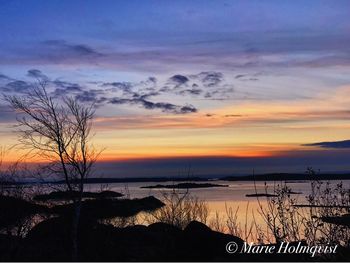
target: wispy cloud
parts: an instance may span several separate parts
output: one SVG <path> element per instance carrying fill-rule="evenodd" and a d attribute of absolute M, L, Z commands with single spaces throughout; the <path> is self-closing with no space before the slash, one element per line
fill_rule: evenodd
<path fill-rule="evenodd" d="M 106 113 L 104 107 L 126 105 L 138 109 L 144 109 L 148 111 L 154 111 L 154 114 L 164 113 L 172 115 L 194 115 L 187 118 L 153 120 L 163 122 L 158 127 L 180 128 L 232 127 L 239 125 L 243 127 L 257 127 L 284 124 L 293 125 L 299 123 L 307 123 L 312 126 L 314 122 L 329 121 L 344 121 L 350 117 L 350 111 L 346 109 L 346 105 L 350 102 L 347 95 L 349 90 L 347 86 L 336 89 L 331 97 L 328 93 L 320 94 L 312 98 L 290 102 L 287 110 L 284 102 L 271 102 L 267 105 L 265 101 L 237 102 L 234 106 L 230 106 L 224 101 L 237 96 L 232 84 L 227 83 L 224 73 L 216 71 L 206 71 L 195 74 L 172 74 L 163 81 L 153 77 L 149 77 L 137 82 L 121 81 L 112 81 L 106 82 L 98 81 L 93 84 L 93 89 L 89 83 L 76 83 L 59 79 L 51 79 L 38 69 L 29 69 L 27 76 L 45 79 L 49 84 L 50 90 L 54 96 L 59 97 L 63 95 L 73 96 L 79 101 L 85 103 L 93 103 L 99 108 L 102 115 Z M 0 92 L 12 92 L 23 94 L 32 87 L 33 82 L 24 80 L 14 80 L 6 77 L 11 80 L 0 86 Z M 201 104 L 196 102 L 204 99 L 216 101 L 216 109 L 208 111 Z M 140 121 L 132 126 L 139 125 L 139 128 L 148 128 L 158 125 L 154 123 L 147 125 Z M 141 117 L 148 114 L 146 112 L 138 111 Z M 176 83 L 168 81 L 176 76 Z M 221 108 L 220 103 L 215 100 L 223 100 Z M 133 122 L 131 116 L 127 121 Z M 202 113 L 203 109 L 208 114 Z M 118 119 L 112 119 L 112 123 Z"/>
<path fill-rule="evenodd" d="M 1 64 L 32 64 L 53 65 L 57 64 L 72 65 L 97 65 L 102 68 L 107 68 L 142 71 L 162 72 L 172 70 L 177 70 L 185 65 L 194 68 L 205 65 L 209 65 L 213 68 L 230 69 L 239 69 L 293 67 L 324 67 L 340 65 L 350 65 L 350 49 L 347 44 L 350 38 L 343 34 L 329 34 L 317 32 L 311 32 L 299 34 L 287 31 L 285 32 L 271 32 L 259 33 L 253 38 L 248 34 L 241 34 L 230 39 L 214 36 L 198 41 L 193 41 L 182 45 L 178 43 L 162 43 L 150 46 L 140 44 L 136 42 L 128 42 L 129 48 L 122 49 L 114 46 L 114 42 L 103 46 L 95 43 L 85 42 L 76 42 L 64 40 L 47 40 L 11 49 L 2 55 Z M 173 82 L 184 81 L 186 77 L 181 79 L 180 75 L 174 75 Z M 210 83 L 218 76 L 211 76 Z M 251 80 L 256 79 L 252 76 Z"/>
<path fill-rule="evenodd" d="M 2 80 L 9 81 L 13 79 L 8 76 L 0 73 L 0 80 Z"/>
<path fill-rule="evenodd" d="M 35 78 L 45 80 L 49 78 L 39 70 L 37 69 L 30 69 L 29 71 L 28 69 L 27 76 Z"/>
<path fill-rule="evenodd" d="M 24 93 L 31 89 L 32 85 L 29 83 L 25 81 L 19 80 L 13 80 L 15 81 L 11 81 L 4 85 L 5 86 L 0 87 L 0 91 L 7 93 L 13 92 L 18 93 Z"/>
<path fill-rule="evenodd" d="M 64 59 L 68 57 L 99 57 L 104 55 L 89 46 L 85 44 L 73 44 L 68 42 L 64 40 L 46 40 L 41 43 L 41 51 L 44 53 L 48 54 L 48 52 L 52 52 L 52 59 L 60 59 L 58 58 L 60 57 L 55 55 L 61 54 L 61 58 Z"/>

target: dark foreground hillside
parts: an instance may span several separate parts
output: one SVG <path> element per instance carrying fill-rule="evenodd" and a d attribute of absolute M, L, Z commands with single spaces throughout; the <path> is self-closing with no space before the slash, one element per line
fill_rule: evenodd
<path fill-rule="evenodd" d="M 84 261 L 303 261 L 307 260 L 314 261 L 307 255 L 258 254 L 250 255 L 236 253 L 232 254 L 227 253 L 225 247 L 228 242 L 233 241 L 241 247 L 244 241 L 237 237 L 213 231 L 204 224 L 193 221 L 183 230 L 164 223 L 155 223 L 148 226 L 139 225 L 123 228 L 118 228 L 108 225 L 85 222 L 80 226 L 79 247 L 79 260 Z M 4 235 L 0 235 L 0 261 L 69 261 L 71 253 L 70 246 L 70 221 L 59 217 L 44 221 L 33 228 L 25 238 L 21 239 Z M 349 251 L 340 251 L 332 260 L 345 261 L 349 258 Z"/>
<path fill-rule="evenodd" d="M 151 196 L 140 199 L 120 199 L 117 193 L 102 194 L 85 195 L 89 196 L 83 201 L 78 234 L 78 261 L 85 261 L 279 261 L 348 261 L 350 257 L 350 250 L 339 246 L 336 254 L 313 258 L 308 254 L 278 254 L 274 253 L 246 254 L 237 252 L 231 254 L 226 251 L 226 247 L 229 242 L 235 242 L 238 247 L 237 251 L 241 251 L 244 241 L 238 237 L 214 231 L 204 224 L 196 221 L 192 221 L 182 229 L 162 222 L 154 223 L 148 226 L 142 225 L 136 225 L 125 227 L 118 227 L 105 223 L 104 219 L 125 218 L 135 215 L 142 211 L 154 211 L 166 205 L 159 200 Z M 66 197 L 67 192 L 54 192 L 47 195 L 40 195 L 42 203 L 36 203 L 31 201 L 9 196 L 0 196 L 0 254 L 0 261 L 70 261 L 72 257 L 72 241 L 71 237 L 72 229 L 72 204 L 49 205 L 45 203 L 49 199 L 57 200 Z M 28 230 L 19 234 L 19 230 L 25 225 L 29 226 Z M 35 215 L 41 215 L 41 222 L 35 220 Z M 299 242 L 294 242 L 291 246 L 297 246 Z M 348 220 L 342 217 L 337 220 Z M 336 218 L 328 218 L 333 221 Z M 254 246 L 260 248 L 264 246 Z"/>

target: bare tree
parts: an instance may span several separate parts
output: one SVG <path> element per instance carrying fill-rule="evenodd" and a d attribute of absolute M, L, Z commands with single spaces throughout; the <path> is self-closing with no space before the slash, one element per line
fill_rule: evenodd
<path fill-rule="evenodd" d="M 52 97 L 47 91 L 47 80 L 38 80 L 37 85 L 33 85 L 32 89 L 23 96 L 5 96 L 5 99 L 19 114 L 17 118 L 18 124 L 17 128 L 20 133 L 20 141 L 22 146 L 30 151 L 29 153 L 40 157 L 46 159 L 47 167 L 50 175 L 58 177 L 63 176 L 68 190 L 71 194 L 71 197 L 75 208 L 72 214 L 72 228 L 71 232 L 72 246 L 72 259 L 76 262 L 78 255 L 78 231 L 84 187 L 84 181 L 92 172 L 92 168 L 99 154 L 95 150 L 91 144 L 91 128 L 94 111 L 93 105 L 86 106 L 79 104 L 74 98 L 64 97 L 60 100 Z M 72 193 L 78 191 L 78 195 Z"/>
<path fill-rule="evenodd" d="M 207 203 L 190 194 L 188 190 L 182 194 L 174 188 L 171 192 L 162 192 L 162 200 L 165 204 L 165 206 L 155 211 L 151 214 L 151 217 L 147 217 L 146 220 L 149 223 L 161 222 L 173 225 L 182 229 L 184 229 L 191 221 L 196 220 L 205 224 L 208 218 L 208 207 Z"/>

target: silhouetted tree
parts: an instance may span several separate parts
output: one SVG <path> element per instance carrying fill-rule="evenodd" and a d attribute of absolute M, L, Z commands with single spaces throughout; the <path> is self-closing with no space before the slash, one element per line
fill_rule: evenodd
<path fill-rule="evenodd" d="M 82 197 L 84 189 L 84 180 L 91 174 L 93 166 L 97 158 L 98 154 L 91 144 L 91 128 L 94 111 L 93 105 L 86 106 L 79 103 L 73 98 L 65 97 L 61 99 L 53 98 L 47 91 L 47 80 L 38 80 L 37 86 L 36 84 L 23 96 L 5 96 L 6 101 L 19 113 L 17 118 L 21 144 L 33 154 L 45 158 L 48 162 L 47 168 L 51 175 L 59 176 L 63 176 L 69 192 L 77 191 L 81 194 L 77 195 L 72 195 L 72 200 L 75 208 L 72 214 L 72 227 L 71 231 L 72 247 L 72 259 L 76 262 L 78 255 L 78 229 L 81 211 Z"/>

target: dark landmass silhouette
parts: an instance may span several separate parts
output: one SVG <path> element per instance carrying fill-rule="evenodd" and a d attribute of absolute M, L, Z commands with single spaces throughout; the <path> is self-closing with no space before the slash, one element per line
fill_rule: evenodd
<path fill-rule="evenodd" d="M 195 177 L 175 177 L 177 178 L 169 177 L 152 177 L 124 178 L 100 178 L 94 177 L 96 178 L 89 178 L 85 179 L 84 183 L 87 184 L 96 184 L 117 183 L 123 183 L 144 182 L 170 182 L 189 181 L 206 181 L 211 180 L 207 178 Z M 52 182 L 55 183 L 59 184 L 63 184 L 66 182 L 64 181 L 55 181 L 57 182 Z"/>
<path fill-rule="evenodd" d="M 330 217 L 321 217 L 322 221 L 333 224 L 337 225 L 341 225 L 345 226 L 350 227 L 350 214 L 343 214 L 345 215 Z"/>
<path fill-rule="evenodd" d="M 143 211 L 149 212 L 155 210 L 164 206 L 164 203 L 152 196 L 138 199 L 116 199 L 110 198 L 86 200 L 82 201 L 82 216 L 87 219 L 92 220 L 103 219 L 117 217 L 128 217 L 133 216 Z M 23 221 L 24 220 L 29 218 L 34 215 L 39 214 L 49 216 L 68 216 L 73 214 L 74 210 L 74 205 L 70 203 L 59 205 L 42 205 L 29 201 L 14 197 L 4 196 L 0 196 L 0 231 Z"/>
<path fill-rule="evenodd" d="M 0 230 L 5 228 L 16 224 L 32 215 L 37 214 L 44 213 L 48 213 L 49 209 L 48 207 L 40 205 L 18 198 L 7 196 L 0 195 Z"/>
<path fill-rule="evenodd" d="M 259 193 L 255 194 L 247 194 L 244 196 L 249 197 L 277 197 L 277 195 L 275 194 L 262 193 Z"/>
<path fill-rule="evenodd" d="M 307 254 L 245 254 L 237 253 L 231 254 L 227 253 L 225 248 L 228 242 L 235 242 L 240 250 L 245 242 L 238 237 L 214 231 L 204 224 L 193 220 L 184 230 L 165 223 L 155 223 L 148 226 L 138 225 L 122 228 L 84 220 L 80 222 L 78 242 L 79 248 L 78 261 L 144 261 L 170 262 L 177 261 L 201 261 L 205 262 L 212 261 L 275 261 L 279 262 L 288 261 L 308 261 L 313 259 Z M 23 238 L 15 238 L 5 235 L 0 235 L 0 261 L 70 261 L 71 257 L 70 236 L 71 221 L 69 217 L 56 217 L 45 220 L 37 225 Z M 290 246 L 297 246 L 297 243 L 291 243 Z"/>
<path fill-rule="evenodd" d="M 217 184 L 207 183 L 177 183 L 179 184 L 168 185 L 164 185 L 160 184 L 149 186 L 143 186 L 139 188 L 151 188 L 149 189 L 157 188 L 176 189 L 185 189 L 198 188 L 202 188 L 221 187 L 228 187 L 228 185 Z"/>
<path fill-rule="evenodd" d="M 156 209 L 164 205 L 161 201 L 151 196 L 142 199 L 118 199 L 114 198 L 98 199 L 90 199 L 83 201 L 78 233 L 79 261 L 199 261 L 274 261 L 278 262 L 291 261 L 316 261 L 308 254 L 263 254 L 227 253 L 225 248 L 228 242 L 236 242 L 239 251 L 245 243 L 242 239 L 232 235 L 214 231 L 204 224 L 193 220 L 183 229 L 164 223 L 158 222 L 148 226 L 142 225 L 136 225 L 124 227 L 116 227 L 107 223 L 101 224 L 100 218 L 127 217 L 136 214 L 141 211 Z M 72 216 L 73 208 L 71 204 L 50 207 L 37 204 L 14 197 L 0 196 L 0 222 L 6 224 L 0 226 L 1 231 L 5 228 L 7 223 L 3 218 L 17 222 L 27 216 L 42 213 L 49 215 L 31 229 L 24 237 L 16 236 L 2 231 L 0 235 L 0 261 L 70 261 L 72 252 L 71 241 Z M 337 254 L 333 255 L 333 261 L 346 261 L 350 256 L 350 249 L 339 246 L 337 250 Z M 337 218 L 323 218 L 326 221 L 347 226 L 349 215 Z M 300 242 L 293 242 L 288 245 L 297 247 Z M 14 210 L 20 212 L 8 216 Z M 269 246 L 278 244 L 269 244 Z"/>
<path fill-rule="evenodd" d="M 206 175 L 202 177 L 198 175 L 199 176 L 193 177 L 145 177 L 129 178 L 125 177 L 121 178 L 107 177 L 94 177 L 88 178 L 84 180 L 84 184 L 98 184 L 121 183 L 152 182 L 156 183 L 159 182 L 204 182 L 221 180 L 224 181 L 299 181 L 322 180 L 350 180 L 350 173 L 318 173 L 314 175 L 310 175 L 305 173 L 265 173 L 267 174 L 245 175 L 214 175 L 210 176 Z M 10 188 L 16 185 L 46 184 L 63 184 L 67 183 L 63 180 L 53 181 L 27 181 L 5 182 L 0 182 L 2 184 L 6 187 Z M 72 183 L 76 183 L 73 180 Z"/>
<path fill-rule="evenodd" d="M 277 194 L 263 193 L 256 193 L 252 194 L 247 194 L 244 196 L 249 197 L 275 197 L 279 196 Z M 288 194 L 302 194 L 302 192 L 300 192 L 288 191 Z"/>
<path fill-rule="evenodd" d="M 147 197 L 138 199 L 104 199 L 86 200 L 82 202 L 81 215 L 83 218 L 96 219 L 104 219 L 118 217 L 128 217 L 133 216 L 143 211 L 153 211 L 164 206 L 164 203 L 158 199 L 152 196 Z M 51 208 L 52 213 L 68 216 L 75 210 L 73 204 L 66 204 L 64 205 L 58 205 Z"/>
<path fill-rule="evenodd" d="M 221 178 L 221 180 L 232 181 L 301 181 L 322 180 L 350 180 L 350 174 L 348 173 L 344 174 L 330 173 L 320 173 L 312 175 L 304 173 L 269 173 L 267 174 L 250 175 L 244 176 L 229 176 Z"/>
<path fill-rule="evenodd" d="M 33 200 L 38 201 L 57 201 L 68 200 L 72 200 L 72 198 L 77 198 L 80 193 L 77 191 L 71 191 L 73 192 L 67 191 L 55 191 L 48 194 L 42 194 L 34 196 Z M 113 191 L 102 191 L 100 192 L 83 192 L 82 197 L 85 198 L 94 198 L 98 199 L 115 198 L 121 197 L 124 195 L 123 194 Z"/>

